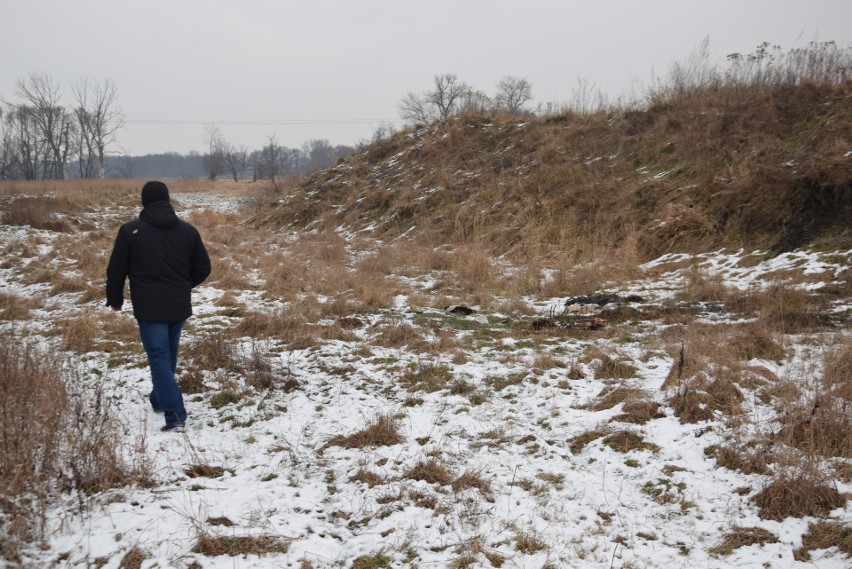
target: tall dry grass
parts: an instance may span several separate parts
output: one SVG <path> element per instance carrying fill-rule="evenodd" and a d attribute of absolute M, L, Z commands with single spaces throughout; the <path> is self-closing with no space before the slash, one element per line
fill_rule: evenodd
<path fill-rule="evenodd" d="M 147 474 L 144 458 L 133 464 L 128 463 L 121 446 L 121 433 L 106 399 L 99 391 L 85 392 L 84 383 L 73 367 L 48 352 L 37 349 L 6 327 L 0 334 L 0 472 L 0 532 L 5 537 L 0 543 L 0 556 L 14 562 L 25 545 L 36 543 L 44 537 L 48 507 L 59 493 L 71 491 L 90 493 L 142 478 Z"/>
<path fill-rule="evenodd" d="M 851 83 L 844 74 L 852 62 L 850 49 L 829 43 L 815 43 L 782 55 L 763 45 L 754 53 L 731 59 L 726 67 L 710 68 L 705 60 L 679 66 L 651 88 L 644 105 L 518 119 L 467 115 L 418 129 L 397 133 L 330 169 L 316 174 L 252 218 L 258 226 L 297 228 L 333 223 L 385 239 L 410 239 L 438 246 L 471 247 L 523 264 L 533 260 L 568 266 L 618 258 L 649 259 L 671 251 L 693 251 L 722 246 L 771 247 L 780 252 L 817 240 L 848 248 L 852 200 L 848 189 L 852 168 L 845 154 L 852 131 Z"/>

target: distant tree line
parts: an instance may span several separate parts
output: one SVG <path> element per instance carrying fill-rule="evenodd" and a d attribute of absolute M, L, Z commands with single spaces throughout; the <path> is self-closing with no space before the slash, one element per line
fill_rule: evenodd
<path fill-rule="evenodd" d="M 224 177 L 238 181 L 301 176 L 333 165 L 336 160 L 355 151 L 354 146 L 333 146 L 326 140 L 309 140 L 300 149 L 281 146 L 272 135 L 261 149 L 250 151 L 245 147 L 232 144 L 215 124 L 206 127 L 203 154 L 192 152 L 185 156 L 175 153 L 154 154 L 143 156 L 120 156 L 109 148 L 117 142 L 117 133 L 125 124 L 125 116 L 117 105 L 117 87 L 111 79 L 100 82 L 83 77 L 71 87 L 71 101 L 67 102 L 62 86 L 45 74 L 32 74 L 16 83 L 13 100 L 0 103 L 0 179 L 42 180 L 47 179 L 119 177 L 204 177 L 214 180 Z M 443 120 L 463 112 L 526 114 L 525 104 L 531 99 L 531 86 L 526 79 L 507 77 L 501 80 L 493 97 L 470 87 L 452 74 L 435 75 L 433 89 L 421 95 L 409 93 L 399 106 L 403 118 L 414 123 L 425 123 Z M 373 136 L 374 140 L 390 134 L 387 127 L 380 127 Z"/>
<path fill-rule="evenodd" d="M 331 166 L 340 158 L 356 151 L 354 147 L 343 145 L 332 146 L 328 140 L 322 139 L 311 140 L 303 144 L 301 148 L 290 148 L 280 145 L 274 135 L 270 135 L 262 149 L 249 152 L 245 146 L 236 146 L 227 141 L 216 125 L 210 125 L 206 130 L 206 151 L 202 158 L 205 176 L 212 181 L 222 176 L 238 181 L 249 178 L 254 180 L 263 179 L 291 178 L 305 175 Z"/>
<path fill-rule="evenodd" d="M 33 74 L 18 81 L 13 91 L 14 99 L 0 103 L 0 179 L 41 180 L 49 179 L 123 177 L 206 177 L 212 180 L 225 177 L 237 180 L 301 176 L 332 165 L 337 159 L 356 150 L 348 146 L 333 146 L 326 140 L 311 140 L 298 149 L 283 147 L 271 135 L 263 149 L 250 151 L 244 146 L 236 146 L 229 142 L 214 124 L 205 129 L 205 153 L 191 152 L 186 156 L 173 152 L 140 156 L 122 156 L 110 148 L 117 142 L 117 133 L 125 124 L 125 116 L 117 105 L 117 86 L 112 80 L 97 81 L 84 77 L 71 87 L 70 101 L 59 84 L 45 74 Z"/>
<path fill-rule="evenodd" d="M 270 137 L 263 149 L 248 151 L 243 147 L 235 148 L 229 147 L 202 154 L 194 151 L 184 154 L 172 152 L 134 156 L 113 155 L 105 157 L 106 178 L 206 178 L 210 180 L 227 179 L 242 181 L 299 177 L 332 166 L 338 159 L 354 152 L 355 148 L 343 145 L 333 146 L 326 140 L 310 140 L 300 148 L 288 148 L 277 143 L 274 137 Z"/>

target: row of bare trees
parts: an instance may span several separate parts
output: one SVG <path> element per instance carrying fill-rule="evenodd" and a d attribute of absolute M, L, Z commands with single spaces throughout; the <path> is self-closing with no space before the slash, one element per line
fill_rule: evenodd
<path fill-rule="evenodd" d="M 236 146 L 228 141 L 216 125 L 209 125 L 205 130 L 205 152 L 202 159 L 208 179 L 215 180 L 220 176 L 227 176 L 235 181 L 243 180 L 250 171 L 252 179 L 272 179 L 298 177 L 331 166 L 339 158 L 354 152 L 355 148 L 343 145 L 333 146 L 325 139 L 309 140 L 299 149 L 282 146 L 274 135 L 270 135 L 261 150 L 250 151 L 244 146 Z"/>
<path fill-rule="evenodd" d="M 481 114 L 495 112 L 504 112 L 515 115 L 526 113 L 525 105 L 532 99 L 532 87 L 527 79 L 507 76 L 498 83 L 496 93 L 493 98 L 479 90 L 472 88 L 453 74 L 446 73 L 435 75 L 432 89 L 420 95 L 409 92 L 400 103 L 400 112 L 403 119 L 415 123 L 428 123 L 445 120 L 450 117 L 464 113 L 472 113 Z"/>
<path fill-rule="evenodd" d="M 14 92 L 15 100 L 0 106 L 0 179 L 66 179 L 72 166 L 78 170 L 78 176 L 84 178 L 104 177 L 104 165 L 108 147 L 115 142 L 116 132 L 124 126 L 124 114 L 116 105 L 117 88 L 113 80 L 97 81 L 84 77 L 71 87 L 72 101 L 70 105 L 63 104 L 64 89 L 49 76 L 42 74 L 32 74 L 17 82 Z"/>

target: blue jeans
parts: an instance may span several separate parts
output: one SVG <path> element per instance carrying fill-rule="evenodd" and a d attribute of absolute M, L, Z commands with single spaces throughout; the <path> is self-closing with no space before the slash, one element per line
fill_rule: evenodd
<path fill-rule="evenodd" d="M 148 322 L 137 320 L 142 343 L 147 356 L 153 384 L 153 389 L 148 399 L 155 411 L 162 411 L 167 425 L 186 422 L 187 414 L 184 406 L 182 394 L 175 378 L 179 342 L 180 336 L 185 320 L 172 323 L 166 323 Z"/>

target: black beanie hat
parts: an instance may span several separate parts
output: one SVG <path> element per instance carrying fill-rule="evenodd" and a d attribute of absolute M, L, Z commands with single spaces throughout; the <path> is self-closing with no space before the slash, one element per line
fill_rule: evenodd
<path fill-rule="evenodd" d="M 143 187 L 141 197 L 143 207 L 150 205 L 152 203 L 159 201 L 170 201 L 168 189 L 164 183 L 159 181 L 148 181 Z"/>

